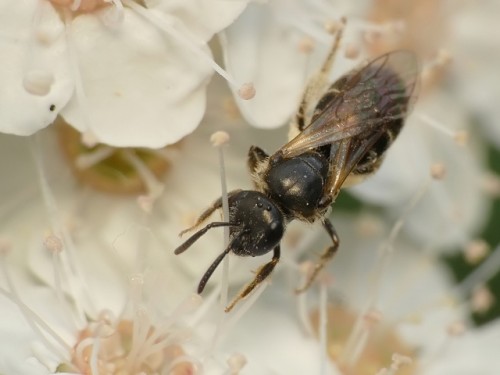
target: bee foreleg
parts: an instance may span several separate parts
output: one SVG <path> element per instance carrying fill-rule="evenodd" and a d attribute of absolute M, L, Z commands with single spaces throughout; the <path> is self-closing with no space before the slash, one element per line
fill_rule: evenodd
<path fill-rule="evenodd" d="M 280 257 L 280 247 L 278 244 L 273 250 L 273 256 L 271 261 L 263 265 L 257 272 L 255 277 L 253 281 L 246 285 L 232 301 L 225 309 L 225 313 L 231 311 L 234 306 L 242 299 L 249 295 L 252 291 L 270 275 L 279 261 Z"/>
<path fill-rule="evenodd" d="M 220 197 L 197 218 L 194 224 L 190 227 L 180 232 L 180 236 L 197 228 L 198 227 L 211 216 L 213 212 L 217 210 L 222 208 L 222 197 Z M 241 190 L 235 190 L 228 193 L 228 198 L 229 198 L 236 193 L 237 193 Z"/>
<path fill-rule="evenodd" d="M 295 290 L 296 293 L 301 293 L 308 289 L 314 281 L 320 272 L 331 259 L 333 258 L 337 251 L 339 246 L 339 239 L 334 227 L 330 220 L 325 218 L 322 223 L 333 243 L 333 245 L 327 248 L 324 252 L 320 257 L 319 261 L 315 265 L 313 270 L 309 276 L 304 286 L 300 287 Z"/>

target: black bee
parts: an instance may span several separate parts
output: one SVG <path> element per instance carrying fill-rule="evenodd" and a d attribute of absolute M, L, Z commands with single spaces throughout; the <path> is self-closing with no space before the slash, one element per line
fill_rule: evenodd
<path fill-rule="evenodd" d="M 321 71 L 307 88 L 295 119 L 298 135 L 269 157 L 260 147 L 252 146 L 249 151 L 248 164 L 255 186 L 255 190 L 235 190 L 228 193 L 229 213 L 229 222 L 212 222 L 194 234 L 174 251 L 176 255 L 182 253 L 211 228 L 226 226 L 230 228 L 230 244 L 215 260 L 203 276 L 198 287 L 198 293 L 202 292 L 211 275 L 225 256 L 231 252 L 240 256 L 261 256 L 273 250 L 273 258 L 258 270 L 254 278 L 226 308 L 226 312 L 270 275 L 280 258 L 280 243 L 288 223 L 295 219 L 308 222 L 321 221 L 332 243 L 323 253 L 306 283 L 297 292 L 306 290 L 324 266 L 335 254 L 339 245 L 339 239 L 333 225 L 325 215 L 342 187 L 358 182 L 378 169 L 386 152 L 401 130 L 408 112 L 414 100 L 418 76 L 416 57 L 409 51 L 397 51 L 385 54 L 339 78 L 325 91 L 315 94 L 330 69 L 335 51 L 338 46 L 339 36 Z M 215 211 L 222 208 L 222 198 L 218 198 L 198 219 L 195 225 L 182 233 L 197 227 Z M 319 98 L 312 109 L 308 106 L 315 97 Z"/>

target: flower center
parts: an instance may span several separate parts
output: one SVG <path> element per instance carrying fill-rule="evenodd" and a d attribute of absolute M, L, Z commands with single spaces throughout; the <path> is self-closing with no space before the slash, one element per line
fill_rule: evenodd
<path fill-rule="evenodd" d="M 195 374 L 195 365 L 187 359 L 183 350 L 178 344 L 168 343 L 168 338 L 158 334 L 153 326 L 149 326 L 142 340 L 140 349 L 134 345 L 134 336 L 137 332 L 134 328 L 134 323 L 129 320 L 121 320 L 115 328 L 102 322 L 94 322 L 79 333 L 72 355 L 70 363 L 59 364 L 55 373 L 66 372 L 72 372 L 76 370 L 80 373 L 89 375 L 138 374 L 146 375 L 163 373 L 174 374 Z"/>
<path fill-rule="evenodd" d="M 364 346 L 353 345 L 354 349 L 348 348 L 348 342 L 357 320 L 357 314 L 342 307 L 336 306 L 329 306 L 327 310 L 327 352 L 331 360 L 335 362 L 344 375 L 365 375 L 397 373 L 397 375 L 411 375 L 416 373 L 416 364 L 410 363 L 410 358 L 415 358 L 415 352 L 401 340 L 391 327 L 382 326 L 367 317 L 363 323 L 367 333 L 364 337 L 366 341 Z M 316 310 L 310 314 L 312 324 L 317 335 L 320 322 L 320 312 Z M 359 354 L 349 353 L 349 349 L 354 352 L 361 350 Z M 352 354 L 357 359 L 351 362 Z"/>
<path fill-rule="evenodd" d="M 82 136 L 79 132 L 68 125 L 61 117 L 56 120 L 60 146 L 74 173 L 81 183 L 101 191 L 116 194 L 126 194 L 151 193 L 151 185 L 159 182 L 150 180 L 160 179 L 164 177 L 169 168 L 170 164 L 162 154 L 160 150 L 153 150 L 138 148 L 116 148 L 100 144 L 88 146 L 82 142 Z"/>

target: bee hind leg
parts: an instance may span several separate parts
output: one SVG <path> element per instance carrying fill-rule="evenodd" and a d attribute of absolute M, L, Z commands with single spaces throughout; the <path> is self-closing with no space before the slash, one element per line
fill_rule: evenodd
<path fill-rule="evenodd" d="M 336 33 L 332 46 L 319 71 L 311 77 L 304 91 L 298 111 L 292 121 L 290 138 L 294 138 L 296 132 L 300 132 L 311 123 L 313 108 L 327 90 L 327 86 L 329 81 L 329 75 L 331 71 L 335 57 L 339 48 L 346 20 L 342 17 L 340 26 Z"/>
<path fill-rule="evenodd" d="M 324 219 L 322 223 L 333 243 L 333 245 L 328 247 L 320 257 L 319 261 L 315 265 L 313 270 L 303 286 L 295 290 L 296 294 L 306 291 L 311 285 L 317 277 L 320 272 L 331 259 L 333 258 L 337 251 L 339 246 L 339 239 L 334 227 L 330 220 Z"/>

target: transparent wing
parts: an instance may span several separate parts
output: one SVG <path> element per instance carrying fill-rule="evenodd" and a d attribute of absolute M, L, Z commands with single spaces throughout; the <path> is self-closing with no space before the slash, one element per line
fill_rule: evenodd
<path fill-rule="evenodd" d="M 334 199 L 339 192 L 344 182 L 351 172 L 369 149 L 370 149 L 384 133 L 383 127 L 370 133 L 367 137 L 354 137 L 343 139 L 335 143 L 331 150 L 331 159 L 329 178 L 327 182 L 328 195 Z"/>
<path fill-rule="evenodd" d="M 404 118 L 411 109 L 416 98 L 416 90 L 419 73 L 416 56 L 410 51 L 394 51 L 379 57 L 357 70 L 352 71 L 334 83 L 333 88 L 338 83 L 339 89 L 329 105 L 296 137 L 281 148 L 279 152 L 285 157 L 293 157 L 318 147 L 330 144 L 353 137 L 365 132 L 371 132 L 395 119 Z"/>

